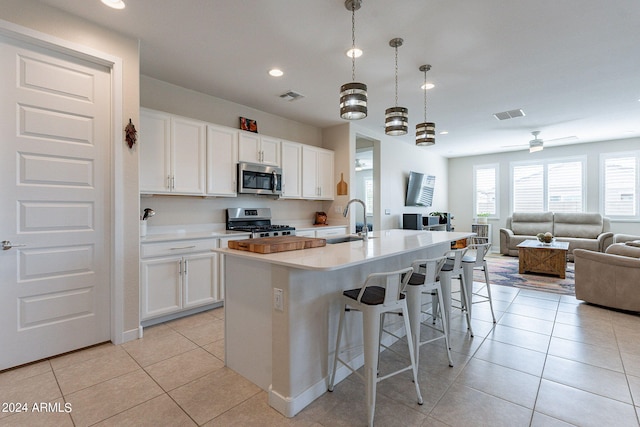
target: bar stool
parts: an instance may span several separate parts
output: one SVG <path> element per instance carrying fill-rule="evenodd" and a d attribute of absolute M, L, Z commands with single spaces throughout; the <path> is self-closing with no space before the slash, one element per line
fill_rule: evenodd
<path fill-rule="evenodd" d="M 369 426 L 373 426 L 376 398 L 376 387 L 378 382 L 410 369 L 413 371 L 413 379 L 419 404 L 423 405 L 423 399 L 419 388 L 417 376 L 417 365 L 415 360 L 413 343 L 412 339 L 407 339 L 411 363 L 410 365 L 382 377 L 378 377 L 378 363 L 382 325 L 381 318 L 383 313 L 392 312 L 400 312 L 404 321 L 407 337 L 412 337 L 406 300 L 403 292 L 414 269 L 410 267 L 391 272 L 369 274 L 362 287 L 344 291 L 341 297 L 343 306 L 340 314 L 333 369 L 330 376 L 328 391 L 333 391 L 336 371 L 338 362 L 343 364 L 359 377 L 365 381 L 368 422 Z M 363 312 L 364 370 L 364 375 L 360 374 L 345 361 L 340 358 L 340 347 L 346 312 L 355 311 Z"/>
<path fill-rule="evenodd" d="M 440 281 L 444 295 L 444 316 L 449 316 L 451 312 L 451 283 L 452 279 L 460 279 L 461 300 L 465 308 L 470 306 L 467 294 L 467 287 L 465 277 L 465 273 L 462 264 L 462 259 L 469 248 L 462 248 L 448 251 L 444 254 L 448 259 L 442 268 L 440 274 Z M 470 313 L 465 309 L 465 314 L 470 335 L 472 337 L 474 336 L 471 324 Z M 447 331 L 450 335 L 450 318 L 447 318 L 449 330 Z M 437 312 L 434 309 L 434 314 Z"/>
<path fill-rule="evenodd" d="M 475 256 L 471 255 L 465 255 L 462 259 L 462 265 L 466 276 L 471 278 L 470 283 L 467 283 L 468 296 L 470 305 L 466 306 L 468 312 L 471 315 L 472 304 L 489 302 L 493 321 L 496 324 L 496 320 L 493 307 L 491 295 L 491 289 L 487 264 L 487 262 L 485 258 L 491 247 L 491 243 L 486 242 L 478 243 L 483 241 L 474 239 L 474 243 L 470 244 L 467 248 L 472 251 L 475 251 Z M 485 284 L 487 291 L 487 296 L 473 292 L 473 269 L 480 269 L 484 272 Z M 474 302 L 473 297 L 474 295 L 482 299 L 482 300 Z"/>
<path fill-rule="evenodd" d="M 449 366 L 453 366 L 450 350 L 448 330 L 447 316 L 441 316 L 442 322 L 442 331 L 433 325 L 423 324 L 443 334 L 421 342 L 421 315 L 430 313 L 423 311 L 422 297 L 426 294 L 431 296 L 432 315 L 435 323 L 435 312 L 439 303 L 440 307 L 445 307 L 441 285 L 438 279 L 441 270 L 447 258 L 443 256 L 438 258 L 415 260 L 412 264 L 413 272 L 406 288 L 407 302 L 414 349 L 415 353 L 416 365 L 419 365 L 420 347 L 425 344 L 433 342 L 440 339 L 444 339 L 449 363 Z M 424 274 L 420 273 L 424 270 Z"/>

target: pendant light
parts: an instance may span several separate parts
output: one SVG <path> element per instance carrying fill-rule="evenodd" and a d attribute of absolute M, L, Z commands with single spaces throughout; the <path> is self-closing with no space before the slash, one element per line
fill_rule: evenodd
<path fill-rule="evenodd" d="M 367 117 L 367 88 L 366 84 L 355 81 L 355 54 L 351 53 L 352 63 L 352 82 L 342 85 L 340 89 L 340 117 L 347 120 L 358 120 Z M 345 0 L 345 7 L 352 12 L 352 52 L 356 50 L 355 41 L 355 11 L 361 8 L 361 0 Z"/>
<path fill-rule="evenodd" d="M 395 106 L 385 110 L 385 134 L 392 136 L 398 136 L 407 134 L 408 130 L 408 109 L 404 107 L 398 107 L 398 47 L 402 46 L 403 42 L 403 38 L 395 38 L 389 41 L 389 45 L 395 49 Z"/>
<path fill-rule="evenodd" d="M 426 83 L 427 85 L 426 73 L 431 69 L 431 65 L 426 64 L 419 67 L 419 70 L 424 73 L 424 84 L 423 88 L 424 92 L 424 122 L 420 123 L 416 125 L 416 145 L 421 146 L 429 146 L 435 144 L 435 122 L 427 122 L 427 115 L 426 102 L 427 96 L 426 94 L 427 90 Z"/>

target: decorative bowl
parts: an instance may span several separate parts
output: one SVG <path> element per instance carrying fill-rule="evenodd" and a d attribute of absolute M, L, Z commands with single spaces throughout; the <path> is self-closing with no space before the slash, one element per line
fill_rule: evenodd
<path fill-rule="evenodd" d="M 554 236 L 549 233 L 538 233 L 536 236 L 537 240 L 544 245 L 550 245 L 556 240 Z"/>

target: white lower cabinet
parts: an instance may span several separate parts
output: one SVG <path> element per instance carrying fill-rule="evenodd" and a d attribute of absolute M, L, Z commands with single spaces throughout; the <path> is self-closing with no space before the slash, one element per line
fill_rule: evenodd
<path fill-rule="evenodd" d="M 222 300 L 218 279 L 219 255 L 209 250 L 218 246 L 217 239 L 191 240 L 142 244 L 140 300 L 141 320 L 145 320 L 217 302 Z"/>
<path fill-rule="evenodd" d="M 309 237 L 313 238 L 316 237 L 316 233 L 315 230 L 299 230 L 301 231 L 296 230 L 296 236 L 303 237 Z"/>

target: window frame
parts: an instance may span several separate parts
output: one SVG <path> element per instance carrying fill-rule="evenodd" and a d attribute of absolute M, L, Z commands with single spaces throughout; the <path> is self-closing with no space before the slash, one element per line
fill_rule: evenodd
<path fill-rule="evenodd" d="M 477 218 L 479 212 L 477 212 L 477 171 L 483 169 L 494 169 L 495 193 L 495 213 L 490 215 L 488 218 L 493 219 L 498 219 L 500 211 L 500 172 L 500 163 L 490 163 L 492 164 L 473 165 L 473 218 Z"/>
<path fill-rule="evenodd" d="M 586 212 L 587 204 L 587 197 L 588 193 L 587 188 L 588 182 L 587 178 L 588 172 L 588 158 L 585 154 L 578 156 L 574 156 L 534 160 L 516 161 L 508 163 L 510 171 L 509 178 L 510 214 L 515 213 L 514 180 L 514 168 L 520 166 L 541 165 L 543 169 L 543 208 L 542 212 L 549 212 L 549 188 L 548 169 L 550 164 L 579 162 L 582 164 L 581 181 L 581 210 L 578 212 Z"/>
<path fill-rule="evenodd" d="M 599 157 L 599 208 L 602 215 L 613 220 L 635 222 L 640 220 L 640 150 L 632 150 L 629 151 L 601 153 Z M 606 173 L 605 162 L 607 159 L 618 158 L 625 158 L 630 157 L 635 158 L 636 167 L 635 174 L 635 184 L 636 188 L 635 201 L 635 215 L 613 215 L 605 213 L 606 203 L 606 180 L 605 171 Z"/>

